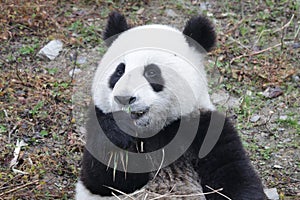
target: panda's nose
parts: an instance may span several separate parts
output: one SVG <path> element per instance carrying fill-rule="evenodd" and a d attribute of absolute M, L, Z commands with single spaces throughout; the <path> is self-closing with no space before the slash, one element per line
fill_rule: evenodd
<path fill-rule="evenodd" d="M 114 100 L 119 104 L 124 105 L 128 105 L 134 103 L 136 101 L 136 97 L 128 96 L 114 96 Z"/>

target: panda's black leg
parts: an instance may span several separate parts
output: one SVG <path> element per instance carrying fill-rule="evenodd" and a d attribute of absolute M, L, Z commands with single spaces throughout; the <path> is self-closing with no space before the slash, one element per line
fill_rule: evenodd
<path fill-rule="evenodd" d="M 204 192 L 209 192 L 212 190 L 207 187 L 208 186 L 214 189 L 218 189 L 222 188 L 224 189 L 220 192 L 233 200 L 237 199 L 240 200 L 264 200 L 265 198 L 262 187 L 260 181 L 250 165 L 245 161 L 237 161 L 230 164 L 221 167 L 213 172 L 211 172 L 205 176 L 202 177 L 202 186 Z M 214 200 L 219 199 L 226 199 L 218 194 L 212 194 L 205 197 L 209 200 L 214 199 Z"/>
<path fill-rule="evenodd" d="M 253 168 L 247 155 L 243 147 L 237 132 L 227 119 L 225 121 L 223 130 L 218 141 L 212 150 L 208 155 L 197 162 L 196 168 L 201 178 L 201 182 L 204 192 L 210 192 L 211 190 L 206 185 L 214 189 L 224 188 L 221 192 L 223 194 L 234 200 L 262 200 L 266 199 L 261 181 Z M 224 197 L 218 194 L 206 195 L 207 200 L 225 199 Z M 206 125 L 200 125 L 199 131 L 206 132 L 209 120 L 202 120 L 202 123 L 206 121 Z M 198 141 L 202 143 L 204 137 L 202 136 L 198 137 Z"/>

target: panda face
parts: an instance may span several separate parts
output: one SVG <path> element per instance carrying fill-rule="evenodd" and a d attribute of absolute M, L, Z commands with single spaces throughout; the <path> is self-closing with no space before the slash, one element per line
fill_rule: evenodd
<path fill-rule="evenodd" d="M 181 117 L 202 108 L 212 109 L 213 107 L 209 99 L 207 89 L 205 76 L 201 70 L 203 66 L 194 66 L 190 63 L 174 53 L 160 50 L 152 50 L 147 49 L 130 52 L 113 61 L 105 70 L 98 70 L 97 73 L 101 74 L 101 80 L 94 80 L 94 89 L 93 94 L 95 105 L 105 113 L 123 111 L 128 112 L 135 125 L 143 131 L 148 130 L 154 130 L 158 131 L 171 122 Z"/>
<path fill-rule="evenodd" d="M 188 22 L 183 32 L 177 30 L 168 26 L 160 25 L 146 25 L 133 28 L 129 28 L 124 17 L 117 13 L 112 13 L 109 18 L 108 24 L 104 33 L 104 38 L 109 46 L 97 69 L 92 87 L 93 99 L 94 104 L 104 113 L 127 112 L 137 128 L 144 130 L 159 130 L 173 121 L 181 117 L 194 112 L 199 112 L 200 109 L 213 110 L 214 108 L 209 98 L 206 77 L 204 69 L 204 61 L 202 52 L 193 45 L 189 39 L 195 40 L 198 44 L 202 45 L 203 49 L 209 51 L 214 44 L 215 40 L 215 33 L 209 21 L 204 17 L 193 18 Z M 145 48 L 144 44 L 148 47 L 153 48 Z M 135 46 L 128 48 L 128 46 Z"/>

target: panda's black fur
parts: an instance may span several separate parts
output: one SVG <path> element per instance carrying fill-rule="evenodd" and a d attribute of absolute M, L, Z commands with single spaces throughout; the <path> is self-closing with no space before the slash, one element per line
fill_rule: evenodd
<path fill-rule="evenodd" d="M 190 38 L 191 38 L 199 43 L 206 51 L 210 51 L 214 45 L 216 39 L 216 35 L 212 25 L 211 26 L 211 22 L 206 18 L 202 16 L 197 16 L 199 17 L 194 17 L 189 20 L 186 25 L 183 31 L 183 35 L 184 34 Z"/>
<path fill-rule="evenodd" d="M 125 20 L 124 16 L 117 12 L 112 12 L 109 17 L 109 21 L 108 22 L 105 30 L 103 36 L 103 38 L 108 46 L 111 45 L 111 44 L 115 38 L 111 38 L 113 37 L 115 37 L 119 34 L 129 29 L 130 28 L 127 23 L 126 18 Z"/>
<path fill-rule="evenodd" d="M 177 176 L 176 180 L 184 179 L 185 174 L 176 174 L 176 168 L 180 168 L 181 173 L 185 171 L 184 166 L 190 166 L 186 171 L 187 175 L 191 169 L 195 182 L 201 184 L 204 192 L 211 192 L 206 186 L 216 189 L 223 188 L 222 193 L 234 200 L 261 200 L 266 199 L 261 181 L 253 168 L 247 155 L 243 147 L 237 132 L 230 121 L 226 117 L 222 132 L 218 141 L 210 153 L 201 159 L 197 157 L 211 121 L 211 115 L 214 114 L 219 116 L 223 115 L 215 111 L 201 110 L 198 130 L 195 138 L 188 150 L 176 161 L 168 167 L 169 171 Z M 113 191 L 110 187 L 125 193 L 131 193 L 147 185 L 153 177 L 153 173 L 125 173 L 117 170 L 113 179 L 113 169 L 108 167 L 93 157 L 87 149 L 85 149 L 82 162 L 82 167 L 80 179 L 82 183 L 92 194 L 96 194 L 102 196 L 112 196 Z M 144 143 L 144 152 L 150 152 L 158 149 L 169 143 L 175 135 L 182 120 L 188 123 L 194 120 L 194 116 L 186 116 L 174 121 L 165 127 L 156 135 L 146 139 L 138 139 L 123 132 L 117 125 L 113 117 L 112 113 L 105 113 L 95 105 L 97 119 L 91 119 L 88 123 L 99 123 L 105 134 L 114 144 L 123 149 L 134 152 L 139 152 L 138 145 L 141 141 Z M 201 17 L 192 18 L 187 24 L 183 33 L 197 41 L 206 50 L 210 50 L 214 45 L 216 37 L 211 23 L 205 17 Z M 114 12 L 109 16 L 108 24 L 104 33 L 104 39 L 123 32 L 129 28 L 125 19 L 121 14 Z M 204 197 L 209 200 L 214 199 L 226 199 L 218 194 L 210 194 Z M 155 183 L 159 187 L 159 182 L 165 180 L 158 177 Z M 87 132 L 94 132 L 93 127 L 88 125 Z M 112 81 L 112 88 L 116 81 Z"/>

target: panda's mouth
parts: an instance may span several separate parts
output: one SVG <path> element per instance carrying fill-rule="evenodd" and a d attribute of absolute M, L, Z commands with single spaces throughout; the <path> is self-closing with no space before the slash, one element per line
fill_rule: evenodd
<path fill-rule="evenodd" d="M 147 109 L 134 111 L 132 109 L 130 112 L 130 117 L 134 120 L 140 119 L 141 118 L 146 114 L 149 112 L 149 108 L 145 108 Z"/>

